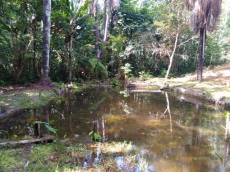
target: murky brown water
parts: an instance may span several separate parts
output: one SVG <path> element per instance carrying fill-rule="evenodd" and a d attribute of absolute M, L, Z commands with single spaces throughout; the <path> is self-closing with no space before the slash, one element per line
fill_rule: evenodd
<path fill-rule="evenodd" d="M 99 132 L 105 141 L 132 141 L 135 146 L 140 150 L 140 156 L 146 159 L 149 167 L 149 171 L 160 172 L 202 172 L 221 171 L 222 167 L 221 157 L 224 158 L 226 151 L 226 144 L 224 140 L 225 131 L 223 127 L 225 126 L 225 118 L 222 111 L 209 107 L 187 102 L 163 92 L 134 92 L 130 91 L 128 98 L 116 91 L 109 89 L 92 89 L 81 93 L 65 95 L 67 97 L 51 102 L 49 106 L 34 110 L 30 110 L 12 119 L 5 119 L 0 122 L 0 129 L 8 132 L 11 138 L 15 135 L 22 137 L 33 134 L 32 124 L 35 120 L 49 122 L 51 126 L 57 129 L 59 138 L 67 137 L 80 139 L 90 139 L 89 133 L 92 131 L 92 120 L 98 120 L 99 124 Z M 0 138 L 5 138 L 8 136 L 3 132 L 1 132 Z"/>

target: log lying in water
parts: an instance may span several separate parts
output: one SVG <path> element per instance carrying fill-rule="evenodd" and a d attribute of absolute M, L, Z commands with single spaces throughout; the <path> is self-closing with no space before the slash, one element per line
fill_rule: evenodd
<path fill-rule="evenodd" d="M 6 146 L 10 145 L 23 144 L 39 143 L 45 143 L 53 141 L 55 138 L 55 136 L 47 135 L 45 135 L 41 138 L 34 138 L 27 140 L 29 139 L 25 140 L 14 141 L 4 142 L 1 143 L 0 141 L 0 146 Z"/>
<path fill-rule="evenodd" d="M 11 110 L 5 112 L 1 114 L 0 115 L 0 119 L 7 118 L 11 117 L 20 112 L 23 112 L 24 110 L 22 108 L 18 107 L 16 108 L 15 108 Z"/>
<path fill-rule="evenodd" d="M 196 91 L 191 89 L 181 88 L 183 87 L 179 87 L 175 89 L 176 91 L 181 93 L 184 94 L 190 95 L 201 98 L 206 98 L 203 96 L 205 96 L 203 92 L 201 91 Z"/>

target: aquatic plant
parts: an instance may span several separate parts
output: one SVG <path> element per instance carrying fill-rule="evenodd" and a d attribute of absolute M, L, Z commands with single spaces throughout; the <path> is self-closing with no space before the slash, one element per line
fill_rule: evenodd
<path fill-rule="evenodd" d="M 43 124 L 44 124 L 46 128 L 47 129 L 55 134 L 57 134 L 57 132 L 58 130 L 50 126 L 50 124 L 46 122 L 39 121 L 35 121 L 33 124 L 40 124 L 38 125 Z"/>
<path fill-rule="evenodd" d="M 88 134 L 91 135 L 92 135 L 94 141 L 95 140 L 96 141 L 100 140 L 101 136 L 100 137 L 99 133 L 92 131 Z"/>

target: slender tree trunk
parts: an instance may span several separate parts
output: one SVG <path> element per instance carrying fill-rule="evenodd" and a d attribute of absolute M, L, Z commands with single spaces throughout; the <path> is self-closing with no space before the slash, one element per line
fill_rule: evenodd
<path fill-rule="evenodd" d="M 95 12 L 94 10 L 95 23 L 94 27 L 95 43 L 95 55 L 97 59 L 100 59 L 100 55 L 99 44 L 99 37 L 98 22 L 98 0 L 95 0 L 94 3 L 94 8 Z"/>
<path fill-rule="evenodd" d="M 33 51 L 33 74 L 34 76 L 33 77 L 37 78 L 36 65 L 36 57 L 37 49 L 36 48 L 37 44 L 36 46 L 37 42 L 37 38 L 36 29 L 34 31 L 34 36 L 33 49 L 34 53 Z"/>
<path fill-rule="evenodd" d="M 110 19 L 111 13 L 111 0 L 106 1 L 108 2 L 108 4 L 107 9 L 105 14 L 106 16 L 105 24 L 104 29 L 104 34 L 103 41 L 106 41 L 107 39 L 108 32 Z"/>
<path fill-rule="evenodd" d="M 70 50 L 69 52 L 69 62 L 68 67 L 69 69 L 68 73 L 69 73 L 68 79 L 68 83 L 71 84 L 72 82 L 72 58 Z"/>
<path fill-rule="evenodd" d="M 68 34 L 71 34 L 66 36 L 69 37 L 68 48 L 68 57 L 69 55 L 68 64 L 68 83 L 71 84 L 72 82 L 72 55 L 71 55 L 73 48 L 72 49 L 73 45 L 73 33 L 74 31 L 73 20 L 72 18 L 69 22 L 71 27 L 70 29 L 70 33 Z M 66 4 L 69 9 L 71 8 L 69 0 L 66 0 Z"/>
<path fill-rule="evenodd" d="M 49 84 L 48 81 L 49 72 L 49 68 L 50 50 L 50 35 L 51 19 L 50 20 L 51 12 L 51 0 L 43 0 L 43 72 L 44 78 L 43 78 L 46 83 L 44 84 Z"/>
<path fill-rule="evenodd" d="M 106 26 L 107 14 L 106 16 L 107 8 L 107 0 L 104 0 L 104 4 L 103 15 L 103 23 L 102 27 L 103 33 L 102 37 L 104 38 L 104 34 L 105 30 L 104 32 Z"/>
<path fill-rule="evenodd" d="M 68 63 L 69 71 L 69 75 L 68 79 L 69 85 L 72 81 L 72 56 L 71 55 L 72 51 L 72 47 L 73 41 L 72 42 L 73 37 L 72 34 L 73 30 L 73 26 L 71 26 L 70 39 L 68 45 L 69 43 L 69 53 L 68 51 L 69 55 L 69 65 Z"/>
<path fill-rule="evenodd" d="M 205 36 L 206 30 L 207 29 L 203 28 L 201 30 L 200 28 L 200 33 L 199 48 L 198 53 L 199 53 L 197 65 L 197 80 L 200 82 L 202 82 L 202 78 L 203 64 L 204 57 L 205 41 Z"/>
<path fill-rule="evenodd" d="M 179 30 L 176 35 L 176 39 L 174 44 L 174 48 L 172 53 L 170 57 L 170 53 L 169 55 L 170 61 L 167 72 L 165 76 L 165 78 L 164 85 L 166 83 L 168 76 L 170 72 L 173 60 L 173 56 L 174 57 L 177 46 L 178 38 L 179 34 Z"/>

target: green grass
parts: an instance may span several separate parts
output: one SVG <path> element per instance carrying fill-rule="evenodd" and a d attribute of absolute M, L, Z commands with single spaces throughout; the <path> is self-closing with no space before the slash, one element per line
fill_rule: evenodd
<path fill-rule="evenodd" d="M 28 156 L 24 156 L 24 147 L 1 147 L 0 150 L 1 157 L 0 158 L 0 167 L 1 171 L 6 172 L 16 170 L 20 171 L 41 172 L 69 172 L 76 171 L 80 172 L 85 171 L 105 171 L 110 168 L 113 171 L 129 171 L 133 169 L 135 165 L 138 165 L 139 169 L 143 171 L 147 168 L 147 164 L 146 160 L 142 157 L 140 157 L 137 163 L 136 156 L 136 152 L 135 147 L 131 143 L 123 142 L 101 143 L 100 142 L 94 143 L 75 143 L 72 141 L 57 141 L 55 142 L 43 145 L 41 144 L 34 145 L 34 146 L 31 152 Z M 93 163 L 92 161 L 96 156 L 98 152 L 100 155 L 97 162 Z M 122 159 L 123 165 L 119 166 L 116 161 L 118 158 Z M 85 161 L 89 164 L 85 168 L 82 166 Z M 29 162 L 29 166 L 25 167 L 26 162 Z"/>
<path fill-rule="evenodd" d="M 56 96 L 53 90 L 46 90 L 42 91 L 34 90 L 27 90 L 23 91 L 17 91 L 8 93 L 1 95 L 0 96 L 0 105 L 7 106 L 11 109 L 18 107 L 27 108 L 35 108 L 46 104 L 52 99 Z"/>
<path fill-rule="evenodd" d="M 0 148 L 0 167 L 1 171 L 5 172 L 12 171 L 15 169 L 21 169 L 23 168 L 23 164 L 25 164 L 25 160 L 21 158 L 22 156 L 22 149 L 18 148 L 10 149 Z"/>
<path fill-rule="evenodd" d="M 0 95 L 0 106 L 8 106 L 7 110 L 13 109 L 19 107 L 24 108 L 22 109 L 37 108 L 40 106 L 43 106 L 47 104 L 48 104 L 48 102 L 58 96 L 55 92 L 54 90 L 41 90 L 43 91 L 37 90 L 25 90 L 23 91 L 16 91 L 10 92 L 3 94 Z M 74 92 L 78 92 L 82 91 L 83 88 L 79 86 L 73 85 L 72 87 L 72 91 Z"/>

